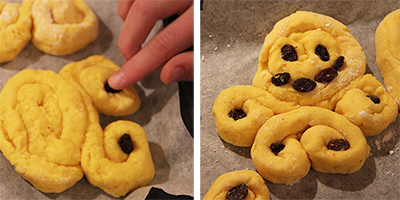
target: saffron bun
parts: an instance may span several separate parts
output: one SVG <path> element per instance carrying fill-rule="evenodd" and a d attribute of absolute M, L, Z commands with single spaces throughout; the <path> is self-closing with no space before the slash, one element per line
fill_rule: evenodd
<path fill-rule="evenodd" d="M 376 37 L 375 41 L 376 51 L 376 60 L 379 68 L 384 79 L 384 83 L 386 87 L 387 92 L 394 98 L 399 110 L 400 110 L 400 82 L 398 78 L 400 75 L 400 13 L 400 9 L 397 9 L 388 14 L 380 23 L 376 30 Z"/>
<path fill-rule="evenodd" d="M 15 75 L 7 81 L 0 94 L 0 149 L 4 155 L 15 168 L 16 171 L 26 180 L 39 190 L 46 193 L 59 193 L 71 187 L 85 175 L 80 164 L 81 160 L 81 147 L 85 140 L 85 135 L 86 129 L 92 125 L 90 121 L 87 120 L 89 115 L 86 109 L 87 103 L 78 90 L 71 84 L 66 81 L 59 75 L 51 71 L 25 69 Z"/>
<path fill-rule="evenodd" d="M 0 0 L 0 59 L 0 63 L 7 62 L 12 60 L 21 52 L 31 39 L 31 30 L 32 26 L 31 13 L 31 9 L 32 1 L 23 1 L 21 5 Z"/>
<path fill-rule="evenodd" d="M 238 171 L 234 171 L 226 173 L 218 177 L 210 188 L 206 195 L 204 196 L 204 200 L 212 199 L 221 200 L 230 199 L 227 197 L 231 195 L 236 196 L 242 196 L 242 199 L 261 200 L 269 200 L 270 198 L 268 189 L 262 177 L 256 172 L 249 170 L 240 170 Z M 245 188 L 237 190 L 238 186 L 243 186 Z M 237 193 L 235 194 L 227 194 L 229 193 Z"/>
<path fill-rule="evenodd" d="M 64 66 L 59 73 L 62 76 L 68 81 L 72 82 L 75 85 L 82 88 L 90 97 L 94 105 L 99 112 L 111 116 L 124 116 L 131 115 L 139 109 L 141 102 L 140 98 L 136 90 L 132 85 L 122 90 L 116 91 L 107 86 L 107 79 L 121 67 L 105 57 L 100 55 L 94 55 L 80 61 L 71 63 Z"/>
<path fill-rule="evenodd" d="M 64 55 L 71 54 L 87 46 L 94 41 L 95 41 L 98 35 L 98 19 L 94 13 L 84 0 L 65 0 L 61 1 L 53 0 L 35 0 L 33 3 L 31 11 L 32 11 L 33 26 L 32 35 L 32 42 L 36 48 L 48 54 L 55 55 Z"/>
<path fill-rule="evenodd" d="M 100 188 L 109 194 L 115 197 L 125 196 L 128 192 L 135 189 L 146 185 L 152 181 L 155 173 L 155 168 L 152 159 L 146 134 L 141 126 L 131 121 L 120 120 L 110 124 L 105 128 L 104 133 L 98 128 L 88 132 L 86 136 L 86 142 L 82 149 L 82 158 L 81 163 L 85 176 L 92 185 Z M 122 150 L 119 142 L 124 134 L 129 135 L 133 145 L 133 150 L 128 153 Z"/>
<path fill-rule="evenodd" d="M 261 51 L 259 57 L 259 63 L 257 72 L 253 79 L 253 86 L 262 88 L 272 94 L 277 98 L 284 101 L 291 101 L 303 106 L 312 106 L 316 105 L 320 102 L 331 99 L 334 95 L 346 87 L 354 80 L 358 77 L 364 74 L 366 66 L 366 57 L 362 48 L 358 42 L 351 33 L 347 26 L 333 18 L 328 16 L 312 12 L 304 11 L 298 11 L 277 22 L 271 31 L 266 37 Z M 272 77 L 286 72 L 290 74 L 290 78 L 287 83 L 281 85 L 277 85 L 272 82 Z M 336 71 L 336 76 L 329 81 L 316 79 L 318 75 L 327 71 L 325 70 Z M 314 88 L 304 89 L 307 84 L 314 85 Z M 331 102 L 326 108 L 333 108 L 335 102 Z M 332 69 L 336 65 L 336 69 Z"/>
<path fill-rule="evenodd" d="M 254 165 L 259 173 L 266 179 L 274 183 L 287 184 L 291 184 L 299 180 L 307 174 L 311 166 L 318 171 L 326 173 L 352 173 L 360 169 L 369 155 L 370 148 L 367 143 L 365 137 L 359 128 L 341 115 L 332 111 L 323 108 L 315 107 L 307 107 L 306 106 L 281 114 L 273 116 L 262 126 L 258 132 L 251 150 L 251 155 Z M 329 146 L 331 141 L 336 145 L 337 140 L 346 140 L 347 148 L 331 150 Z"/>

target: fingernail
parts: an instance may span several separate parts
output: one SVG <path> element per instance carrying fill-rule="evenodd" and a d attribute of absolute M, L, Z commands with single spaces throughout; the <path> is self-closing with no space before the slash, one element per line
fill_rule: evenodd
<path fill-rule="evenodd" d="M 178 81 L 182 79 L 183 78 L 185 74 L 185 70 L 181 67 L 177 67 L 179 68 L 175 68 L 172 72 L 169 83 L 172 82 Z"/>
<path fill-rule="evenodd" d="M 116 89 L 124 89 L 120 86 L 123 84 L 124 78 L 124 74 L 118 71 L 119 72 L 114 73 L 108 80 L 108 82 L 111 88 Z"/>

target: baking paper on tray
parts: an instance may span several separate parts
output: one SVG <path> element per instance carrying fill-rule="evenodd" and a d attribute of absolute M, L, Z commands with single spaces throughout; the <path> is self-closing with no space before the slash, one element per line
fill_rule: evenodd
<path fill-rule="evenodd" d="M 103 128 L 110 123 L 120 119 L 129 120 L 140 124 L 144 129 L 147 135 L 152 156 L 156 168 L 154 180 L 147 186 L 133 191 L 127 194 L 126 199 L 145 199 L 151 187 L 161 188 L 168 193 L 178 195 L 184 194 L 194 196 L 193 163 L 193 141 L 182 120 L 180 112 L 178 85 L 174 84 L 165 85 L 159 79 L 160 70 L 158 70 L 135 85 L 142 102 L 140 109 L 131 116 L 123 117 L 111 117 L 100 114 L 100 122 Z M 70 55 L 58 57 L 45 54 L 37 50 L 30 42 L 26 47 L 14 60 L 0 65 L 0 88 L 2 88 L 8 79 L 23 69 L 44 69 L 58 72 L 66 64 L 84 59 L 91 55 L 103 55 L 114 62 L 121 66 L 124 62 L 117 45 L 119 35 L 123 22 L 117 13 L 117 0 L 85 0 L 99 18 L 99 35 L 96 41 L 84 49 Z M 93 186 L 84 178 L 67 190 L 59 194 L 46 194 L 37 190 L 20 176 L 1 152 L 0 155 L 0 199 L 112 199 L 114 198 L 100 189 Z M 150 38 L 162 28 L 162 22 L 158 22 L 148 38 Z M 12 2 L 22 2 L 13 0 Z"/>
<path fill-rule="evenodd" d="M 205 195 L 215 179 L 226 172 L 245 169 L 256 170 L 250 156 L 250 148 L 240 148 L 224 142 L 218 135 L 212 113 L 212 107 L 219 93 L 223 90 L 235 85 L 251 85 L 258 66 L 258 59 L 265 37 L 272 29 L 275 23 L 287 16 L 299 10 L 310 11 L 330 16 L 345 24 L 363 48 L 367 58 L 367 68 L 366 73 L 371 73 L 383 84 L 383 80 L 375 60 L 375 30 L 383 18 L 392 11 L 400 8 L 399 0 L 389 1 L 324 1 L 320 0 L 304 1 L 216 1 L 209 1 L 205 0 L 201 13 L 201 100 L 201 162 L 201 180 L 200 187 L 201 199 Z M 362 168 L 354 174 L 344 175 L 319 173 L 311 169 L 306 177 L 292 185 L 280 185 L 265 181 L 272 199 L 400 199 L 400 161 L 399 157 L 400 123 L 399 118 L 380 134 L 372 137 L 367 137 L 367 141 L 371 149 L 371 154 Z"/>

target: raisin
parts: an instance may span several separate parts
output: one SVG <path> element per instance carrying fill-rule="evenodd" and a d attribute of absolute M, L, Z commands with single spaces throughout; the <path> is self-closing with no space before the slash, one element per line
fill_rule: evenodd
<path fill-rule="evenodd" d="M 129 154 L 133 151 L 133 145 L 132 140 L 129 134 L 126 133 L 122 136 L 121 137 L 119 141 L 119 144 L 121 148 L 124 152 L 124 153 Z"/>
<path fill-rule="evenodd" d="M 342 151 L 346 150 L 350 148 L 350 146 L 349 142 L 345 139 L 340 139 L 336 140 L 333 140 L 328 143 L 327 148 L 331 150 L 338 151 Z"/>
<path fill-rule="evenodd" d="M 322 70 L 316 75 L 315 80 L 318 82 L 326 83 L 332 81 L 338 74 L 337 70 L 336 70 L 333 68 L 327 68 Z"/>
<path fill-rule="evenodd" d="M 330 57 L 328 52 L 326 48 L 322 45 L 319 44 L 316 48 L 315 50 L 315 54 L 319 56 L 322 61 L 329 61 Z"/>
<path fill-rule="evenodd" d="M 292 45 L 288 44 L 287 44 L 283 46 L 281 50 L 281 56 L 283 60 L 284 58 L 284 60 L 292 62 L 292 61 L 296 61 L 298 60 L 298 56 L 296 51 L 294 47 Z"/>
<path fill-rule="evenodd" d="M 371 95 L 367 95 L 367 97 L 371 99 L 375 104 L 379 104 L 380 102 L 380 98 L 377 96 Z"/>
<path fill-rule="evenodd" d="M 273 153 L 277 154 L 285 148 L 285 145 L 284 145 L 280 143 L 273 143 L 270 145 L 270 149 L 271 149 Z"/>
<path fill-rule="evenodd" d="M 236 121 L 236 120 L 241 119 L 247 116 L 247 115 L 243 110 L 239 109 L 235 109 L 231 110 L 228 114 L 228 116 L 232 118 Z"/>
<path fill-rule="evenodd" d="M 283 85 L 288 83 L 290 79 L 290 74 L 286 72 L 284 73 L 279 73 L 277 74 L 272 77 L 271 76 L 271 81 L 274 85 L 279 86 Z"/>
<path fill-rule="evenodd" d="M 105 88 L 106 92 L 116 94 L 114 93 L 118 93 L 122 91 L 123 90 L 116 90 L 110 87 L 107 81 L 104 86 L 104 90 Z"/>
<path fill-rule="evenodd" d="M 292 87 L 297 91 L 300 92 L 307 92 L 311 91 L 315 88 L 317 84 L 313 81 L 307 78 L 300 78 L 295 81 L 294 82 Z"/>
<path fill-rule="evenodd" d="M 342 56 L 338 57 L 338 58 L 335 62 L 333 66 L 334 69 L 337 70 L 338 70 L 343 66 L 344 62 L 344 56 Z"/>
<path fill-rule="evenodd" d="M 229 200 L 241 200 L 245 198 L 247 196 L 248 192 L 248 186 L 245 184 L 240 184 L 240 185 L 233 188 L 227 193 L 226 198 Z"/>

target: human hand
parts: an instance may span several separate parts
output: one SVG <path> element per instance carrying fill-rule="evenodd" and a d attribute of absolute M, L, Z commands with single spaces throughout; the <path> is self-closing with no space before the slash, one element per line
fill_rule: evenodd
<path fill-rule="evenodd" d="M 183 80 L 189 81 L 193 81 L 193 51 L 183 51 L 193 45 L 194 35 L 194 8 L 192 0 L 119 0 L 117 7 L 118 14 L 125 21 L 122 28 L 118 41 L 118 45 L 125 62 L 118 72 L 114 73 L 108 80 L 109 85 L 115 89 L 122 89 L 141 80 L 161 66 L 163 66 L 160 76 L 161 81 L 167 84 L 171 82 Z M 168 17 L 178 13 L 179 17 L 154 36 L 142 49 L 141 46 L 148 36 L 157 21 Z"/>

